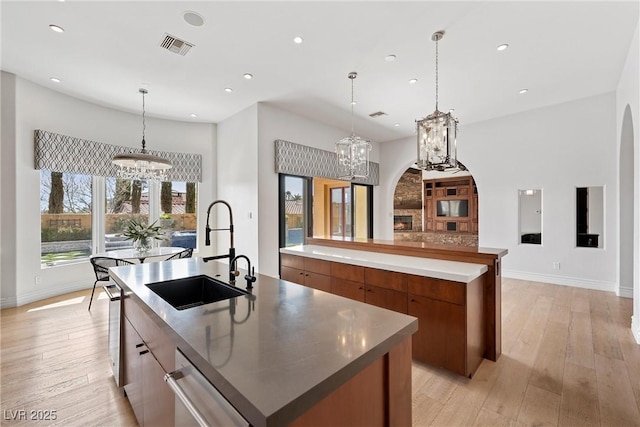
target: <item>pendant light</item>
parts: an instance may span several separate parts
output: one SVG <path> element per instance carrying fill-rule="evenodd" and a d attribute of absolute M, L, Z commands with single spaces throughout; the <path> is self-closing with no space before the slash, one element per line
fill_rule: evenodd
<path fill-rule="evenodd" d="M 433 113 L 420 120 L 416 120 L 417 132 L 417 165 L 420 169 L 441 171 L 457 169 L 458 167 L 456 148 L 456 138 L 458 121 L 450 112 L 445 113 L 438 110 L 438 43 L 444 35 L 444 31 L 438 31 L 432 35 L 432 40 L 436 43 L 435 70 L 435 94 L 436 108 Z"/>
<path fill-rule="evenodd" d="M 370 141 L 362 139 L 355 135 L 354 126 L 354 113 L 353 111 L 355 103 L 354 98 L 354 81 L 357 76 L 357 72 L 350 72 L 347 77 L 351 80 L 351 135 L 336 142 L 336 151 L 338 166 L 338 171 L 340 179 L 363 179 L 369 177 L 369 153 L 371 149 L 371 145 Z"/>
<path fill-rule="evenodd" d="M 135 180 L 167 181 L 167 172 L 172 166 L 171 162 L 167 159 L 154 155 L 148 153 L 146 149 L 145 132 L 146 128 L 145 115 L 145 95 L 149 92 L 145 89 L 140 87 L 139 91 L 142 95 L 143 102 L 142 119 L 143 128 L 142 137 L 142 150 L 138 153 L 132 153 L 119 154 L 113 157 L 112 163 L 119 167 L 116 177 L 120 179 Z"/>

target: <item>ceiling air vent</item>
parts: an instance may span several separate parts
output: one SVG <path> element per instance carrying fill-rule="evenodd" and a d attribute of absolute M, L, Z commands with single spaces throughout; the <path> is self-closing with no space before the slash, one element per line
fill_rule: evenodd
<path fill-rule="evenodd" d="M 381 111 L 377 111 L 379 112 L 376 112 L 369 114 L 370 117 L 375 118 L 381 117 L 386 115 L 388 114 Z"/>
<path fill-rule="evenodd" d="M 180 55 L 185 56 L 194 44 L 185 41 L 177 38 L 167 33 L 165 33 L 164 37 L 160 43 L 160 47 L 167 50 Z"/>

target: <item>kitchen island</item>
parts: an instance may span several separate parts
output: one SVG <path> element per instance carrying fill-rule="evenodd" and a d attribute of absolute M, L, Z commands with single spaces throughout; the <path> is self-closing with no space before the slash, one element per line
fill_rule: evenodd
<path fill-rule="evenodd" d="M 429 259 L 486 265 L 487 271 L 483 275 L 483 303 L 484 353 L 484 358 L 494 361 L 498 359 L 502 352 L 501 333 L 502 318 L 501 313 L 501 270 L 502 258 L 508 254 L 508 250 L 500 248 L 472 247 L 416 242 L 399 241 L 375 239 L 341 238 L 333 236 L 316 236 L 305 238 L 305 245 L 316 245 L 382 254 L 390 254 Z"/>
<path fill-rule="evenodd" d="M 417 317 L 419 321 L 419 330 L 413 337 L 412 351 L 414 359 L 469 377 L 475 373 L 483 358 L 495 361 L 501 353 L 500 260 L 507 250 L 464 247 L 460 248 L 412 242 L 392 242 L 373 239 L 356 240 L 313 237 L 306 239 L 306 244 L 281 249 L 281 278 L 346 297 Z"/>
<path fill-rule="evenodd" d="M 158 377 L 175 369 L 177 348 L 189 360 L 242 416 L 249 423 L 256 426 L 287 425 L 411 425 L 411 335 L 418 329 L 415 318 L 259 274 L 250 294 L 179 311 L 149 289 L 147 284 L 203 275 L 221 278 L 228 278 L 228 265 L 192 258 L 173 261 L 111 268 L 111 277 L 123 288 L 123 341 L 125 389 L 141 425 L 172 425 L 174 414 L 172 393 Z M 137 369 L 137 356 L 142 357 L 142 369 Z M 238 280 L 238 287 L 244 288 L 244 280 Z"/>

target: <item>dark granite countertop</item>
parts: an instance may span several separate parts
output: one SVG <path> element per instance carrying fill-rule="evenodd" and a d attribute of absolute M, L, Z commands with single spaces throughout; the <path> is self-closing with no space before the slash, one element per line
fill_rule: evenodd
<path fill-rule="evenodd" d="M 179 311 L 174 308 L 147 288 L 146 284 L 204 274 L 221 279 L 228 278 L 227 264 L 215 262 L 205 263 L 199 258 L 177 260 L 111 268 L 111 276 L 172 338 L 183 352 L 227 399 L 254 425 L 283 425 L 292 421 L 371 363 L 418 330 L 418 323 L 416 318 L 259 274 L 251 295 Z M 245 280 L 238 280 L 238 286 L 244 290 Z"/>

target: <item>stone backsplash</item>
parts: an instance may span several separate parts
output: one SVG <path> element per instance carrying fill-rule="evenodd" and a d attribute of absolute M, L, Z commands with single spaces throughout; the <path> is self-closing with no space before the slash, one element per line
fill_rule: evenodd
<path fill-rule="evenodd" d="M 447 233 L 419 232 L 394 232 L 394 240 L 400 241 L 423 242 L 433 244 L 440 244 L 462 246 L 473 247 L 478 245 L 478 236 L 473 234 Z"/>

